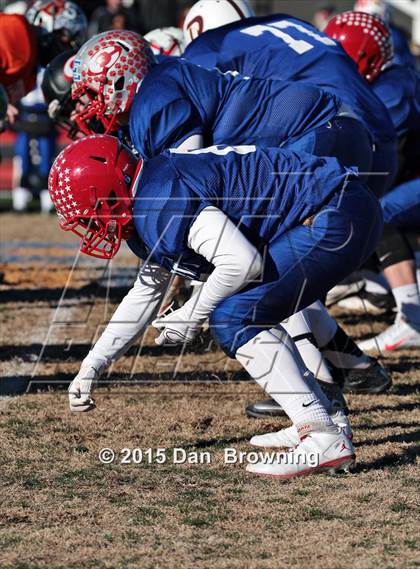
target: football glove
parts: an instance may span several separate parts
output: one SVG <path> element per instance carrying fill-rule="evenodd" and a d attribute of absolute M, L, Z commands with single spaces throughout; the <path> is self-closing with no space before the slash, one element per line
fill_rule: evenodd
<path fill-rule="evenodd" d="M 202 327 L 202 323 L 190 319 L 183 307 L 168 313 L 168 308 L 164 314 L 159 317 L 152 322 L 152 325 L 162 333 L 155 340 L 156 345 L 170 345 L 187 344 L 193 342 L 194 340 L 200 332 Z"/>
<path fill-rule="evenodd" d="M 82 365 L 80 371 L 73 380 L 68 388 L 70 412 L 85 412 L 93 410 L 96 406 L 94 401 L 91 396 L 92 384 L 100 377 L 100 372 L 90 365 Z"/>

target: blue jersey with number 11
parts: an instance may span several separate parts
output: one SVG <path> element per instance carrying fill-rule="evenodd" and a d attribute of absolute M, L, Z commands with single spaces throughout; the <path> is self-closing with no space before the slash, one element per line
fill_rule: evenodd
<path fill-rule="evenodd" d="M 265 17 L 251 18 L 208 31 L 201 35 L 190 44 L 183 55 L 190 61 L 208 68 L 216 67 L 222 71 L 236 71 L 244 75 L 268 79 L 278 78 L 285 80 L 310 82 L 340 97 L 352 110 L 370 131 L 376 141 L 386 142 L 395 138 L 395 133 L 392 123 L 384 106 L 371 90 L 368 84 L 358 73 L 357 68 L 338 43 L 306 22 L 283 14 L 278 14 Z"/>

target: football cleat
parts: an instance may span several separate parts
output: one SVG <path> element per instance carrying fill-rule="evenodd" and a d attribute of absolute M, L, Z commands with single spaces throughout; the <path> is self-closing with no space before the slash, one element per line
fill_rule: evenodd
<path fill-rule="evenodd" d="M 355 452 L 351 441 L 342 431 L 332 432 L 322 432 L 316 431 L 308 434 L 294 449 L 276 456 L 271 461 L 271 454 L 268 460 L 246 465 L 247 472 L 262 476 L 273 477 L 281 479 L 288 479 L 320 472 L 336 473 L 340 471 L 349 472 L 355 463 Z"/>
<path fill-rule="evenodd" d="M 384 331 L 378 335 L 362 342 L 358 344 L 359 348 L 365 352 L 378 353 L 385 353 L 407 348 L 420 347 L 420 328 L 416 327 L 402 318 L 401 317 L 396 319 L 394 323 Z"/>
<path fill-rule="evenodd" d="M 327 294 L 325 303 L 327 307 L 331 306 L 335 304 L 345 298 L 352 296 L 362 290 L 364 286 L 364 280 L 362 279 L 354 282 L 344 283 L 339 284 L 332 288 Z"/>
<path fill-rule="evenodd" d="M 292 448 L 299 444 L 300 440 L 296 427 L 293 425 L 277 432 L 269 433 L 262 435 L 256 435 L 250 439 L 250 444 L 257 447 L 272 448 Z M 350 439 L 352 439 L 352 430 L 347 416 L 342 411 L 338 411 L 331 416 L 331 419 L 346 435 Z"/>
<path fill-rule="evenodd" d="M 247 406 L 245 410 L 247 416 L 254 418 L 265 418 L 282 417 L 287 416 L 282 408 L 277 402 L 271 399 L 257 401 Z"/>
<path fill-rule="evenodd" d="M 356 312 L 376 314 L 392 312 L 396 306 L 392 294 L 385 294 L 373 293 L 366 290 L 362 290 L 355 296 L 350 296 L 339 301 L 338 300 L 337 306 L 347 310 Z"/>
<path fill-rule="evenodd" d="M 333 377 L 338 383 L 342 385 L 343 391 L 347 393 L 372 394 L 379 394 L 388 390 L 392 384 L 392 378 L 390 373 L 376 358 L 371 358 L 371 364 L 366 368 L 341 369 L 330 366 Z"/>
<path fill-rule="evenodd" d="M 247 416 L 254 418 L 265 418 L 282 417 L 286 415 L 283 409 L 277 402 L 272 399 L 265 400 L 261 400 L 247 406 L 245 410 Z M 317 381 L 327 397 L 332 402 L 334 409 L 341 409 L 348 413 L 348 408 L 340 387 L 341 384 L 333 384 L 318 380 Z M 239 372 L 236 377 L 240 378 L 240 373 L 244 373 L 248 375 L 243 379 L 250 379 L 249 375 L 244 370 Z"/>

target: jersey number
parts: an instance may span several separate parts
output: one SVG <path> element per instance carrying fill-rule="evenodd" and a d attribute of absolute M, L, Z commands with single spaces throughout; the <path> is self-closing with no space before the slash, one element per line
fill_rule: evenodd
<path fill-rule="evenodd" d="M 252 145 L 232 146 L 225 146 L 215 145 L 210 147 L 188 151 L 176 148 L 169 149 L 170 154 L 205 154 L 209 153 L 217 155 L 222 156 L 226 155 L 232 152 L 243 155 L 256 152 L 256 146 Z"/>
<path fill-rule="evenodd" d="M 262 24 L 249 27 L 240 32 L 255 37 L 262 35 L 263 33 L 268 32 L 282 40 L 295 52 L 300 55 L 305 53 L 312 49 L 314 45 L 308 41 L 304 40 L 298 40 L 281 30 L 288 28 L 293 28 L 323 44 L 329 46 L 334 46 L 335 42 L 331 39 L 327 37 L 324 37 L 309 29 L 299 24 L 285 20 L 280 20 L 280 21 L 267 24 Z"/>

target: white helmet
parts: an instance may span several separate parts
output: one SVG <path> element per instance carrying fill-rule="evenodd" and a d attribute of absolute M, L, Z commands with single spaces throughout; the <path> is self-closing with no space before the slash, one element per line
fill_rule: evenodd
<path fill-rule="evenodd" d="M 185 48 L 185 44 L 183 32 L 180 28 L 172 27 L 167 27 L 163 28 L 158 28 L 147 33 L 144 37 L 149 43 L 151 48 L 155 55 L 178 56 L 182 55 Z"/>
<path fill-rule="evenodd" d="M 70 0 L 37 0 L 27 12 L 26 17 L 30 23 L 41 28 L 47 33 L 51 33 L 57 30 L 66 30 L 74 44 L 80 45 L 83 43 L 88 27 L 87 19 L 82 9 L 74 2 Z"/>
<path fill-rule="evenodd" d="M 379 17 L 386 21 L 388 21 L 390 17 L 390 8 L 386 1 L 380 0 L 357 0 L 354 5 L 354 11 L 363 12 Z"/>
<path fill-rule="evenodd" d="M 84 134 L 92 134 L 90 120 L 95 119 L 101 122 L 107 133 L 118 129 L 117 119 L 121 114 L 129 111 L 138 86 L 155 63 L 155 57 L 146 40 L 137 33 L 126 30 L 109 30 L 93 37 L 85 43 L 75 56 L 73 67 L 72 99 L 78 101 L 78 107 L 73 115 L 73 119 Z"/>
<path fill-rule="evenodd" d="M 255 15 L 246 0 L 198 0 L 192 7 L 187 14 L 185 19 L 183 28 L 186 46 L 202 33 L 208 30 L 220 27 L 233 22 L 251 17 Z"/>

